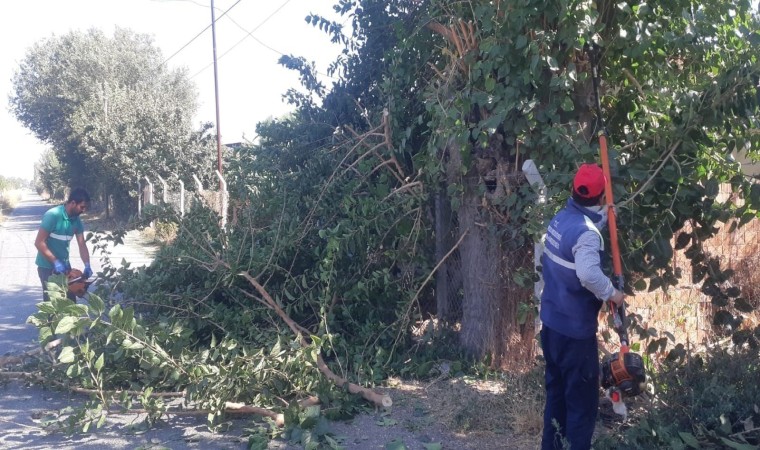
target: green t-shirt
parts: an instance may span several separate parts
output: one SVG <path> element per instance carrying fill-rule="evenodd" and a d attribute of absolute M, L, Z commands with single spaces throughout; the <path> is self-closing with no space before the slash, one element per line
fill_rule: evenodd
<path fill-rule="evenodd" d="M 64 205 L 59 205 L 48 210 L 44 215 L 41 221 L 40 228 L 50 233 L 46 241 L 47 246 L 57 259 L 61 260 L 65 264 L 69 264 L 69 252 L 70 242 L 76 234 L 84 233 L 84 227 L 79 217 L 71 219 L 67 214 Z M 35 260 L 38 267 L 52 269 L 53 266 L 39 251 Z"/>

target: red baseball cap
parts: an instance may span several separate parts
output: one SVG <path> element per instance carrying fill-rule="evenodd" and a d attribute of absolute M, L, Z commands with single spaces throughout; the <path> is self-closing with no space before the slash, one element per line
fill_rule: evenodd
<path fill-rule="evenodd" d="M 601 168 L 599 165 L 589 163 L 581 165 L 574 178 L 573 185 L 573 189 L 580 197 L 587 198 L 594 198 L 600 196 L 605 189 L 606 181 L 605 177 Z"/>

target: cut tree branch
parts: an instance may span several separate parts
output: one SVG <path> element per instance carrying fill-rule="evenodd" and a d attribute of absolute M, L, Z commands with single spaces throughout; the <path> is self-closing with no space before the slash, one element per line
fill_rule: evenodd
<path fill-rule="evenodd" d="M 347 386 L 350 393 L 359 395 L 378 406 L 388 407 L 392 406 L 392 400 L 389 395 L 379 394 L 371 390 L 350 382 L 346 379 L 334 373 L 327 365 L 320 354 L 317 354 L 316 363 L 319 370 L 329 379 L 339 387 Z M 295 335 L 300 345 L 304 347 L 309 346 L 302 332 L 303 328 L 290 318 L 254 277 L 244 271 L 238 274 L 245 278 L 256 290 L 261 296 L 266 303 L 287 325 Z"/>

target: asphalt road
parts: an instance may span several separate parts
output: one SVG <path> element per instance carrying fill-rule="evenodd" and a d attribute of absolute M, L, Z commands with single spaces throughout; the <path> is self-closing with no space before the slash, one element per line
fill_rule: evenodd
<path fill-rule="evenodd" d="M 206 427 L 205 417 L 172 417 L 146 432 L 140 424 L 140 417 L 133 415 L 112 415 L 102 428 L 88 433 L 69 436 L 42 426 L 43 420 L 58 416 L 63 408 L 83 403 L 87 399 L 82 395 L 50 390 L 18 380 L 6 382 L 0 375 L 0 449 L 83 449 L 87 450 L 108 449 L 246 449 L 245 440 L 240 437 L 247 422 L 243 420 L 232 421 L 224 434 L 212 433 Z M 36 270 L 34 241 L 41 217 L 50 206 L 33 192 L 26 192 L 22 201 L 0 228 L 0 356 L 17 354 L 36 348 L 37 331 L 32 325 L 26 324 L 27 318 L 36 311 L 36 304 L 41 301 L 42 292 Z M 136 265 L 151 261 L 139 248 L 128 245 L 113 248 L 112 258 L 124 258 Z M 72 266 L 82 268 L 75 242 L 72 246 Z M 92 257 L 93 270 L 99 270 L 99 258 Z"/>

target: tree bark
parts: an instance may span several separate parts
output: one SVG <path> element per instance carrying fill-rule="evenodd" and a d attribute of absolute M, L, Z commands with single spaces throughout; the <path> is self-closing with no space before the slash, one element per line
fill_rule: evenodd
<path fill-rule="evenodd" d="M 436 273 L 436 286 L 435 290 L 436 304 L 436 314 L 439 320 L 446 322 L 453 322 L 461 317 L 461 304 L 456 301 L 457 293 L 461 287 L 460 261 L 457 253 L 456 257 L 447 258 Z M 453 233 L 456 232 L 451 209 L 450 200 L 446 194 L 444 185 L 436 194 L 434 202 L 435 212 L 435 251 L 436 261 L 442 261 L 452 247 L 453 243 Z"/>
<path fill-rule="evenodd" d="M 478 177 L 467 177 L 464 181 L 464 193 L 458 215 L 461 230 L 468 232 L 460 248 L 462 267 L 462 277 L 464 294 L 461 339 L 462 346 L 471 355 L 480 357 L 497 352 L 500 335 L 499 328 L 500 308 L 505 299 L 505 286 L 501 271 L 501 264 L 504 257 L 502 246 L 497 236 L 488 226 L 491 221 L 480 212 L 482 197 L 478 193 Z"/>

